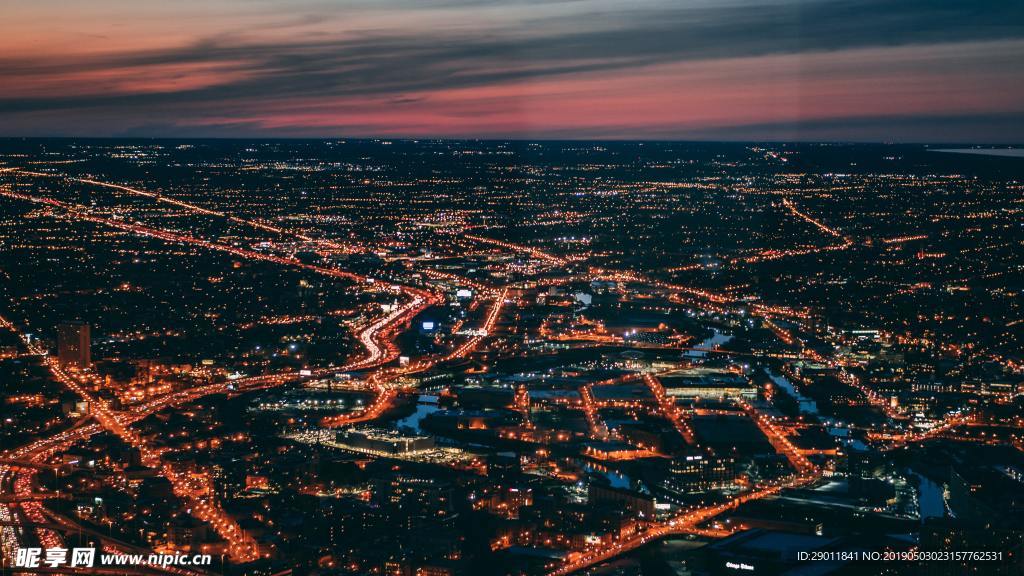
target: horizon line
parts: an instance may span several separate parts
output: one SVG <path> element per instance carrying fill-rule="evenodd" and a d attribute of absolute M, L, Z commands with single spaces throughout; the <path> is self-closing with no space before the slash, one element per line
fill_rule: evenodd
<path fill-rule="evenodd" d="M 355 136 L 351 137 L 337 136 L 144 136 L 140 135 L 124 136 L 78 136 L 62 135 L 40 136 L 14 136 L 0 135 L 0 140 L 101 140 L 120 141 L 143 140 L 186 141 L 346 141 L 375 142 L 390 141 L 407 142 L 489 142 L 526 143 L 624 143 L 689 144 L 755 144 L 776 145 L 793 144 L 834 145 L 937 146 L 962 146 L 976 148 L 1009 149 L 1024 148 L 1024 141 L 1016 143 L 950 141 L 911 141 L 857 140 L 805 140 L 801 139 L 787 140 L 765 139 L 682 139 L 660 138 L 574 138 L 470 137 Z"/>

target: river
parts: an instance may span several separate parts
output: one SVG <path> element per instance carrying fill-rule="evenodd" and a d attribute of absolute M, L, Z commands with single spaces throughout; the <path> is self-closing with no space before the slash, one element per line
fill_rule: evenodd
<path fill-rule="evenodd" d="M 439 411 L 438 400 L 438 396 L 422 394 L 418 398 L 415 412 L 401 419 L 396 422 L 396 427 L 400 429 L 408 429 L 412 431 L 416 434 L 422 434 L 420 424 L 423 419 L 430 414 Z"/>

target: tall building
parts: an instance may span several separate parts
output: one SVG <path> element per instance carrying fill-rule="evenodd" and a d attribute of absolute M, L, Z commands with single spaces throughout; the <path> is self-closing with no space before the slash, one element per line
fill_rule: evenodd
<path fill-rule="evenodd" d="M 58 358 L 61 364 L 86 368 L 90 365 L 91 360 L 90 353 L 90 325 L 83 322 L 75 321 L 58 324 Z"/>

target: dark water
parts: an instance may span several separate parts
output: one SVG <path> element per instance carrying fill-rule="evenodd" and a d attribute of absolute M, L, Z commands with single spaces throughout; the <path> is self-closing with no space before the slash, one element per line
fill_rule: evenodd
<path fill-rule="evenodd" d="M 419 395 L 415 412 L 407 417 L 401 419 L 396 422 L 396 427 L 400 428 L 407 428 L 418 434 L 422 433 L 420 426 L 421 421 L 429 414 L 436 412 L 440 409 L 437 404 L 438 397 L 431 395 Z"/>

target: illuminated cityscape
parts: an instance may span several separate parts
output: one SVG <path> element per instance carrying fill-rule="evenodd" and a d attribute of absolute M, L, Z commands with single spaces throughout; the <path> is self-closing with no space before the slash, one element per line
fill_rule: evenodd
<path fill-rule="evenodd" d="M 1024 337 L 1021 162 L 1013 157 L 951 153 L 922 145 L 408 140 L 37 140 L 0 142 L 0 402 L 0 530 L 5 574 L 35 573 L 15 566 L 18 549 L 94 548 L 112 554 L 209 554 L 210 567 L 149 567 L 127 573 L 387 575 L 735 574 L 862 573 L 1019 574 L 1024 564 Z M 906 558 L 953 551 L 992 554 L 949 562 L 865 562 L 868 554 Z M 126 573 L 101 566 L 71 573 Z"/>
<path fill-rule="evenodd" d="M 0 26 L 0 576 L 1024 576 L 1024 0 L 751 0 L 3 0 Z"/>

